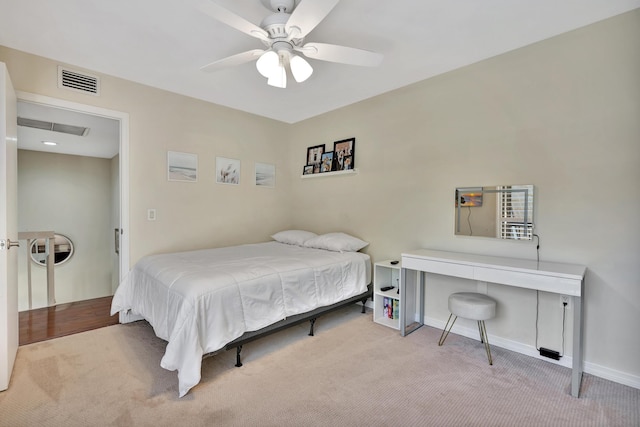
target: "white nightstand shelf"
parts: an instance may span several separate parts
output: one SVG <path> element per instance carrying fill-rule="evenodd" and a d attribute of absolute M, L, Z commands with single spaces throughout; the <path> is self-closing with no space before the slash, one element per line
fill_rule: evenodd
<path fill-rule="evenodd" d="M 392 265 L 390 260 L 379 262 L 374 264 L 374 289 L 374 322 L 399 330 L 400 328 L 400 295 L 399 291 L 400 281 L 400 263 Z M 394 286 L 392 290 L 383 291 L 380 289 L 389 286 Z"/>
<path fill-rule="evenodd" d="M 416 309 L 420 306 L 415 303 L 422 296 L 417 285 L 417 275 L 409 270 L 409 279 L 402 285 L 401 274 L 402 263 L 391 264 L 391 259 L 374 264 L 373 290 L 374 294 L 374 322 L 401 331 L 401 324 L 406 327 L 403 335 L 413 331 L 422 325 L 421 315 Z M 394 286 L 392 290 L 382 291 L 381 289 L 388 286 Z M 407 294 L 402 299 L 403 292 Z M 400 321 L 404 318 L 404 322 Z"/>

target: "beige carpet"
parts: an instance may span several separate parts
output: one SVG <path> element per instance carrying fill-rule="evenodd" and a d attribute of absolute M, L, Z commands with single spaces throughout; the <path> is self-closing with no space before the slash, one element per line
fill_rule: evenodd
<path fill-rule="evenodd" d="M 176 373 L 163 370 L 159 365 L 166 343 L 156 337 L 146 322 L 112 326 L 84 333 L 20 347 L 9 390 L 0 393 L 0 426 L 393 426 L 640 426 L 640 391 L 585 374 L 580 400 L 569 396 L 570 369 L 494 347 L 494 366 L 488 366 L 483 348 L 480 342 L 454 335 L 449 336 L 444 347 L 437 347 L 439 331 L 425 326 L 403 339 L 398 332 L 372 322 L 371 313 L 363 314 L 354 306 L 320 318 L 316 324 L 316 337 L 308 337 L 306 323 L 247 345 L 243 350 L 243 368 L 234 368 L 235 351 L 222 352 L 203 361 L 202 382 L 182 399 L 178 398 Z"/>

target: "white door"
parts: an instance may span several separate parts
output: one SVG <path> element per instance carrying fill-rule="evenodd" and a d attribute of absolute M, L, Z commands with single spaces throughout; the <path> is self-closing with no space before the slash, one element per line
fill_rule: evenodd
<path fill-rule="evenodd" d="M 0 116 L 0 391 L 8 389 L 17 352 L 19 341 L 18 307 L 17 300 L 17 267 L 18 251 L 15 247 L 18 237 L 17 224 L 17 100 L 5 63 L 0 62 L 0 105 L 2 109 Z"/>

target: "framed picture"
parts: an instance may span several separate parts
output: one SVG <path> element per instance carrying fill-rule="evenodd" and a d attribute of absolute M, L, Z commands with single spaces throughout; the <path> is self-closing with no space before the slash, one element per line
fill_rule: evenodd
<path fill-rule="evenodd" d="M 305 165 L 303 168 L 303 175 L 313 174 L 313 165 Z"/>
<path fill-rule="evenodd" d="M 355 168 L 355 138 L 350 138 L 343 140 L 334 142 L 333 159 L 333 166 L 332 170 L 335 171 L 348 170 L 345 166 L 345 160 L 348 156 L 349 160 L 347 165 L 349 169 Z"/>
<path fill-rule="evenodd" d="M 323 153 L 321 157 L 321 161 L 320 172 L 328 172 L 332 171 L 333 163 L 333 152 L 326 152 L 328 153 Z"/>
<path fill-rule="evenodd" d="M 322 155 L 325 149 L 325 145 L 323 143 L 322 145 L 312 146 L 307 149 L 307 165 L 312 165 L 319 164 L 321 161 Z"/>
<path fill-rule="evenodd" d="M 167 176 L 169 181 L 174 181 L 197 182 L 197 172 L 198 158 L 196 154 L 168 151 L 167 158 Z"/>
<path fill-rule="evenodd" d="M 255 185 L 258 186 L 271 187 L 275 187 L 275 165 L 271 164 L 255 162 Z"/>
<path fill-rule="evenodd" d="M 232 159 L 221 157 L 216 157 L 216 183 L 238 185 L 240 181 L 240 160 Z"/>

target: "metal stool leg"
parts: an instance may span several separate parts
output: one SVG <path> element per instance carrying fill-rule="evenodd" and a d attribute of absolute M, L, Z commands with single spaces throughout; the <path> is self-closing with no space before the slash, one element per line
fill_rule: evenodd
<path fill-rule="evenodd" d="M 490 350 L 490 348 L 487 336 L 485 322 L 483 321 L 478 321 L 478 325 L 480 332 L 480 336 L 481 342 L 485 343 L 484 344 L 488 359 L 490 365 L 492 365 L 492 358 Z"/>
<path fill-rule="evenodd" d="M 438 345 L 441 346 L 443 345 L 453 325 L 457 319 L 457 316 L 452 315 L 451 313 L 448 319 L 439 341 Z M 453 321 L 452 321 L 450 326 L 449 327 L 449 322 L 450 322 L 452 317 L 453 317 Z"/>

